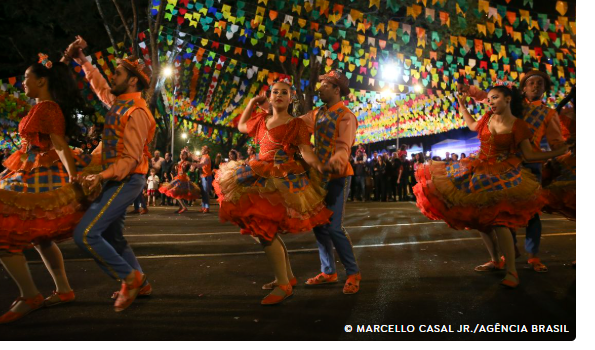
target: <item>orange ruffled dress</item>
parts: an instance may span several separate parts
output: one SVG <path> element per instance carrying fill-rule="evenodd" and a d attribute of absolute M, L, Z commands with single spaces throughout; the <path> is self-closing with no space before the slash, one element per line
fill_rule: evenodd
<path fill-rule="evenodd" d="M 531 134 L 525 122 L 519 119 L 515 120 L 511 133 L 493 135 L 488 129 L 491 111 L 478 122 L 478 137 L 480 141 L 480 149 L 476 157 L 469 157 L 456 162 L 447 162 L 431 161 L 427 164 L 419 167 L 416 173 L 418 184 L 413 188 L 417 201 L 417 205 L 425 216 L 433 220 L 443 220 L 451 227 L 458 230 L 467 229 L 476 229 L 488 233 L 494 225 L 512 228 L 524 227 L 535 214 L 539 213 L 545 202 L 541 188 L 534 175 L 528 170 L 522 167 L 522 159 L 517 156 L 519 143 L 525 139 L 531 138 Z"/>
<path fill-rule="evenodd" d="M 543 179 L 543 184 L 545 191 L 547 201 L 547 205 L 543 208 L 544 212 L 560 214 L 571 220 L 576 220 L 576 150 L 572 148 L 571 152 L 558 157 L 548 162 L 544 168 Z M 564 108 L 560 114 L 560 120 L 562 128 L 562 135 L 567 139 L 572 139 L 576 140 L 576 131 L 575 108 Z"/>
<path fill-rule="evenodd" d="M 178 175 L 170 182 L 166 182 L 162 184 L 159 189 L 159 192 L 164 194 L 169 197 L 176 199 L 184 199 L 190 201 L 201 198 L 201 192 L 199 187 L 191 181 L 185 170 L 189 167 L 190 163 L 187 160 L 182 162 L 178 163 Z"/>
<path fill-rule="evenodd" d="M 19 133 L 21 137 L 21 148 L 4 161 L 5 171 L 0 174 L 0 250 L 18 253 L 41 240 L 61 241 L 71 237 L 74 229 L 84 214 L 85 208 L 85 197 L 79 185 L 69 183 L 69 178 L 66 170 L 53 147 L 49 135 L 53 134 L 65 135 L 65 119 L 57 103 L 50 101 L 43 101 L 34 106 L 19 124 Z"/>
<path fill-rule="evenodd" d="M 311 230 L 316 226 L 328 223 L 332 212 L 325 207 L 324 200 L 326 192 L 322 187 L 320 173 L 314 169 L 306 170 L 301 162 L 294 159 L 294 155 L 299 151 L 298 145 L 310 145 L 310 135 L 304 122 L 297 118 L 269 130 L 266 126 L 266 113 L 260 113 L 253 116 L 248 122 L 248 132 L 260 145 L 259 158 L 246 161 L 232 161 L 221 164 L 213 183 L 220 205 L 219 217 L 222 222 L 230 221 L 242 228 L 241 233 L 271 241 L 277 233 L 297 233 Z"/>

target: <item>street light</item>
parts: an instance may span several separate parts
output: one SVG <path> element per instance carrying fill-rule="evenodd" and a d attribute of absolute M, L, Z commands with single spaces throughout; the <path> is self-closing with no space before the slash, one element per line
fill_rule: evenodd
<path fill-rule="evenodd" d="M 414 87 L 414 91 L 417 93 L 421 93 L 423 90 L 422 86 L 420 84 L 416 84 Z"/>
<path fill-rule="evenodd" d="M 163 73 L 162 71 L 163 76 L 167 77 L 171 77 L 173 73 L 173 69 L 169 66 L 167 66 L 163 68 Z"/>
<path fill-rule="evenodd" d="M 182 135 L 181 135 L 183 139 L 187 139 L 188 135 L 186 133 L 182 133 Z"/>
<path fill-rule="evenodd" d="M 171 124 L 171 153 L 173 156 L 174 152 L 174 124 L 175 102 L 176 88 L 174 80 L 173 82 L 172 80 L 172 85 L 174 86 L 173 90 L 172 99 L 172 109 L 171 113 L 172 117 Z M 171 66 L 167 66 L 163 68 L 162 74 L 165 78 L 172 77 L 176 78 L 173 74 L 173 70 Z"/>
<path fill-rule="evenodd" d="M 400 70 L 395 64 L 389 63 L 382 66 L 381 65 L 382 74 L 382 78 L 386 81 L 393 81 L 393 82 L 398 80 L 400 74 Z"/>

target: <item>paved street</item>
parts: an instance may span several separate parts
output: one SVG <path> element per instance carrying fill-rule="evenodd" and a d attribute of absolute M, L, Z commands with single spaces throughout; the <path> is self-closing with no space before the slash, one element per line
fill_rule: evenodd
<path fill-rule="evenodd" d="M 215 204 L 211 214 L 199 214 L 195 206 L 183 215 L 174 215 L 175 207 L 151 207 L 149 215 L 128 217 L 126 234 L 154 288 L 151 298 L 139 299 L 126 312 L 114 313 L 109 296 L 120 286 L 105 275 L 72 241 L 61 244 L 70 280 L 77 296 L 76 302 L 50 309 L 42 309 L 13 324 L 0 326 L 0 340 L 347 340 L 570 340 L 575 338 L 576 312 L 576 271 L 571 265 L 576 253 L 576 224 L 557 216 L 543 215 L 542 261 L 551 269 L 548 273 L 540 274 L 525 268 L 526 255 L 517 261 L 522 286 L 515 290 L 504 290 L 498 283 L 504 273 L 476 273 L 473 267 L 490 259 L 477 232 L 454 231 L 442 222 L 429 222 L 412 203 L 359 203 L 348 203 L 345 225 L 351 237 L 363 277 L 360 293 L 350 296 L 342 295 L 345 272 L 339 268 L 340 283 L 317 288 L 305 288 L 304 281 L 320 272 L 316 240 L 311 232 L 299 235 L 284 236 L 299 283 L 292 298 L 279 306 L 263 307 L 258 303 L 267 293 L 259 287 L 273 278 L 260 245 L 249 237 L 241 236 L 235 226 L 219 223 Z M 31 270 L 44 296 L 53 291 L 53 283 L 35 251 L 30 251 Z M 0 268 L 0 309 L 6 310 L 18 294 L 18 289 L 4 270 Z M 505 325 L 527 325 L 528 333 L 473 333 L 474 328 L 496 324 Z M 414 325 L 415 332 L 356 332 L 357 325 Z M 569 333 L 531 333 L 532 324 L 565 325 Z M 451 333 L 422 333 L 423 325 L 451 325 Z M 461 325 L 470 325 L 470 333 L 456 332 Z M 519 248 L 523 251 L 524 233 L 522 229 L 519 233 Z M 353 332 L 345 332 L 345 325 L 353 326 Z"/>

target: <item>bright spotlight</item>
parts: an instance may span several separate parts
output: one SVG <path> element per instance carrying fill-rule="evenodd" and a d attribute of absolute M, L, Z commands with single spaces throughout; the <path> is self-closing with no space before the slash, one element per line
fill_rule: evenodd
<path fill-rule="evenodd" d="M 199 151 L 195 151 L 195 155 L 198 156 L 200 156 L 201 152 Z"/>
<path fill-rule="evenodd" d="M 185 133 L 184 133 L 181 135 L 183 139 L 187 139 L 188 135 Z"/>
<path fill-rule="evenodd" d="M 164 67 L 162 72 L 163 76 L 168 77 L 172 76 L 173 72 L 173 69 L 169 66 L 165 66 L 167 67 Z"/>
<path fill-rule="evenodd" d="M 423 90 L 422 86 L 420 84 L 416 84 L 414 87 L 414 91 L 417 93 L 421 93 Z"/>
<path fill-rule="evenodd" d="M 381 96 L 386 99 L 387 98 L 392 98 L 394 96 L 394 92 L 390 89 L 385 89 L 381 92 Z"/>
<path fill-rule="evenodd" d="M 400 70 L 396 65 L 392 64 L 387 64 L 383 66 L 382 67 L 382 76 L 385 81 L 396 81 L 398 78 L 400 74 Z"/>

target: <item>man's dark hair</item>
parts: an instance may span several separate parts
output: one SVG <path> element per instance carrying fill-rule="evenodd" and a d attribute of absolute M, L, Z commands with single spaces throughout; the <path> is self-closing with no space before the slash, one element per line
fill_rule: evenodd
<path fill-rule="evenodd" d="M 128 75 L 127 77 L 127 81 L 132 78 L 135 77 L 137 78 L 136 88 L 138 92 L 141 92 L 147 88 L 140 77 L 139 77 L 133 72 L 129 69 L 124 66 L 123 66 Z"/>

